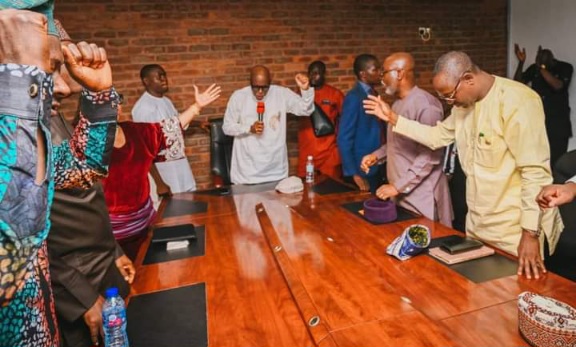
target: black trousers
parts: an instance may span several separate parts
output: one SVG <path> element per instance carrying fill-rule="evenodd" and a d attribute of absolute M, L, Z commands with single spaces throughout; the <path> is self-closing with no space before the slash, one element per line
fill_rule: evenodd
<path fill-rule="evenodd" d="M 466 199 L 466 177 L 461 167 L 459 158 L 456 158 L 454 166 L 454 172 L 449 181 L 449 186 L 454 215 L 453 224 L 453 228 L 462 232 L 466 232 L 466 217 L 468 210 Z"/>
<path fill-rule="evenodd" d="M 561 156 L 567 152 L 569 137 L 558 136 L 553 134 L 548 134 L 549 145 L 550 145 L 551 158 L 550 160 L 551 168 L 554 168 L 555 163 Z"/>

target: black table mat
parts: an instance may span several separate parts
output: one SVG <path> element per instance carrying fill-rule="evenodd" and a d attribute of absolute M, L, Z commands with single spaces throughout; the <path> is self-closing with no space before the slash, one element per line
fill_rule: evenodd
<path fill-rule="evenodd" d="M 206 283 L 199 283 L 193 285 L 146 294 L 136 296 L 131 298 L 127 309 L 127 330 L 130 347 L 158 347 L 177 346 L 204 347 L 208 346 L 206 303 Z"/>
<path fill-rule="evenodd" d="M 274 181 L 270 182 L 256 184 L 243 184 L 227 186 L 206 190 L 194 191 L 195 194 L 207 195 L 216 196 L 223 196 L 244 194 L 251 193 L 256 193 L 274 190 L 279 181 Z"/>
<path fill-rule="evenodd" d="M 166 249 L 166 243 L 150 243 L 143 261 L 143 265 L 147 265 L 169 261 L 178 260 L 198 256 L 203 256 L 205 253 L 205 226 L 195 226 L 196 240 L 190 240 L 188 247 L 180 249 L 176 249 L 168 251 Z M 156 230 L 152 231 L 156 233 Z"/>
<path fill-rule="evenodd" d="M 194 194 L 208 195 L 213 196 L 226 196 L 231 195 L 233 194 L 231 186 L 224 186 L 226 187 L 222 187 L 205 190 L 199 190 L 194 192 Z"/>
<path fill-rule="evenodd" d="M 511 259 L 497 253 L 486 257 L 485 257 L 451 265 L 445 263 L 431 256 L 430 257 L 436 260 L 441 264 L 451 269 L 470 280 L 476 283 L 480 283 L 492 280 L 510 276 L 517 274 L 518 265 L 517 261 Z M 429 248 L 433 248 L 439 246 L 444 240 L 455 237 L 462 237 L 460 236 L 454 235 L 450 236 L 435 238 L 431 241 Z"/>
<path fill-rule="evenodd" d="M 342 204 L 341 207 L 342 207 L 357 216 L 370 223 L 374 225 L 378 225 L 391 223 L 418 218 L 421 217 L 397 205 L 397 219 L 393 221 L 389 222 L 381 223 L 373 222 L 367 219 L 361 214 L 358 212 L 364 208 L 363 205 L 364 201 L 360 201 L 358 202 L 354 202 Z"/>
<path fill-rule="evenodd" d="M 186 199 L 169 198 L 166 205 L 162 215 L 163 218 L 179 216 L 200 213 L 206 213 L 208 205 L 206 202 L 198 201 L 184 200 Z"/>
<path fill-rule="evenodd" d="M 316 193 L 320 195 L 334 194 L 355 191 L 356 189 L 343 184 L 328 177 L 327 179 L 319 183 L 314 185 L 312 189 Z"/>

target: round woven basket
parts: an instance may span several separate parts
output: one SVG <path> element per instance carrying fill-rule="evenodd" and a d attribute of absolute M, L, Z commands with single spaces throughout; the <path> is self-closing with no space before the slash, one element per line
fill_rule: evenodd
<path fill-rule="evenodd" d="M 531 346 L 538 347 L 576 347 L 576 310 L 572 307 L 564 303 L 551 298 L 528 292 L 524 292 L 518 296 L 518 315 L 519 331 L 522 336 Z"/>

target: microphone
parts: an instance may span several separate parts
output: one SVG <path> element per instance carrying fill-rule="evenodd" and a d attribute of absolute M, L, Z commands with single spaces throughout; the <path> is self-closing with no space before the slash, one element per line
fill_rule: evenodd
<path fill-rule="evenodd" d="M 263 115 L 265 111 L 265 106 L 264 102 L 257 102 L 257 107 L 258 121 L 261 122 L 263 121 Z"/>

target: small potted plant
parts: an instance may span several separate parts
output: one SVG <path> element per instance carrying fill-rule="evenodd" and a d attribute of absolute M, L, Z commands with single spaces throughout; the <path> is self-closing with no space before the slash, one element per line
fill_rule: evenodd
<path fill-rule="evenodd" d="M 430 229 L 423 225 L 415 224 L 406 228 L 401 235 L 392 242 L 387 248 L 387 253 L 401 260 L 405 260 L 411 258 L 411 257 L 420 253 L 429 246 L 431 238 Z"/>

